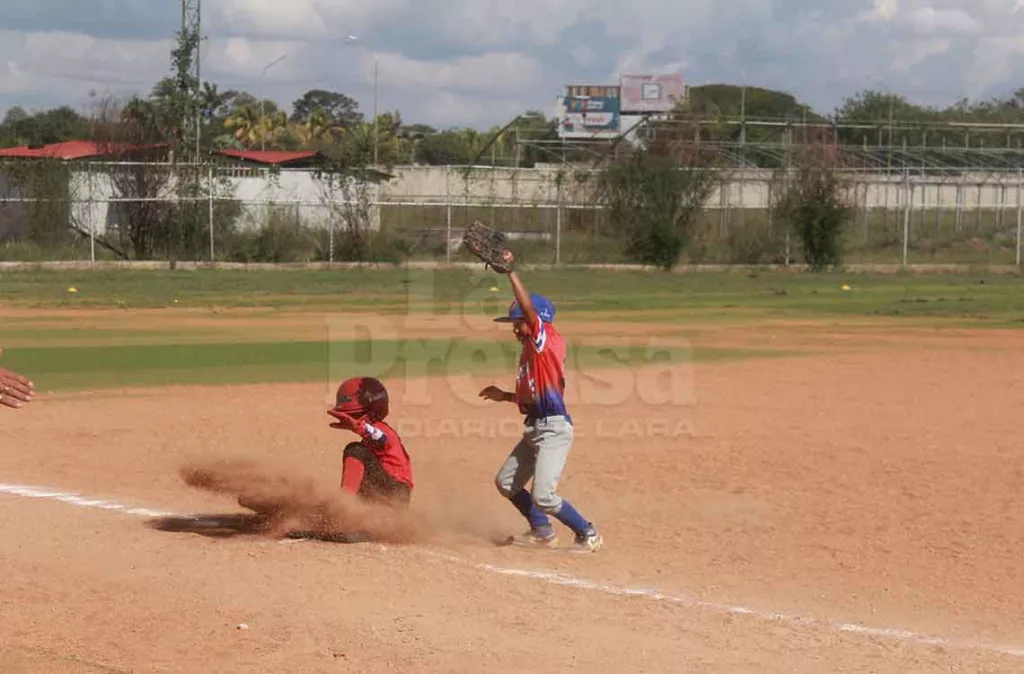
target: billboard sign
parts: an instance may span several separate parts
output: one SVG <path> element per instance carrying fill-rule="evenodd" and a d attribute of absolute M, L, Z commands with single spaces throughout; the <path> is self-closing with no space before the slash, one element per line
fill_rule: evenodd
<path fill-rule="evenodd" d="M 678 102 L 686 98 L 686 89 L 681 73 L 658 75 L 620 75 L 621 105 L 621 113 L 661 113 L 670 112 Z"/>
<path fill-rule="evenodd" d="M 620 117 L 618 87 L 569 86 L 566 95 L 558 99 L 557 117 L 559 121 L 559 137 L 564 138 L 597 139 L 618 137 L 620 130 Z"/>

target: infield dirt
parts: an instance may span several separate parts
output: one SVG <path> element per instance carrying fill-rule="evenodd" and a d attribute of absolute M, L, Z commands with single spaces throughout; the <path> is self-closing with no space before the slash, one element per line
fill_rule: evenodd
<path fill-rule="evenodd" d="M 187 516 L 217 514 L 226 525 L 214 528 L 73 505 L 1 494 L 0 672 L 520 672 L 526 670 L 606 672 L 1020 672 L 1024 656 L 997 653 L 994 645 L 1023 649 L 1024 459 L 1020 453 L 1019 378 L 1024 358 L 1016 332 L 808 323 L 720 327 L 687 334 L 695 342 L 800 350 L 800 357 L 686 364 L 676 371 L 689 394 L 674 404 L 655 406 L 636 390 L 637 372 L 621 372 L 608 384 L 631 395 L 576 404 L 573 413 L 580 432 L 559 490 L 601 528 L 607 547 L 592 556 L 561 556 L 493 545 L 494 539 L 524 528 L 520 516 L 494 490 L 493 475 L 516 440 L 515 408 L 475 400 L 472 394 L 488 383 L 508 384 L 511 377 L 475 375 L 396 383 L 392 421 L 403 424 L 418 483 L 409 515 L 372 520 L 337 494 L 341 449 L 350 437 L 328 427 L 329 382 L 145 389 L 40 396 L 28 409 L 4 415 L 0 436 L 0 482 L 66 491 Z M 276 533 L 254 529 L 235 499 L 245 493 L 272 497 L 301 508 L 326 504 L 339 519 L 376 527 L 384 545 L 281 542 Z M 648 589 L 688 600 L 675 602 L 605 591 L 608 587 Z M 895 630 L 887 635 L 836 629 L 837 623 Z M 924 644 L 904 632 L 945 637 L 948 644 Z M 576 586 L 551 584 L 552 573 L 588 581 Z M 814 621 L 778 620 L 779 613 Z"/>

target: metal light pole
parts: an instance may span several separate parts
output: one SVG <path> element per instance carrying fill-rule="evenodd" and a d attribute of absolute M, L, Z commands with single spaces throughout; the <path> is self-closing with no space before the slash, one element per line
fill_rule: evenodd
<path fill-rule="evenodd" d="M 262 82 L 268 70 L 274 65 L 280 62 L 286 58 L 288 54 L 284 54 L 267 65 L 263 70 L 261 76 L 261 91 L 263 88 Z M 260 124 L 262 125 L 265 118 L 265 92 L 261 92 L 260 109 Z M 265 150 L 265 134 L 261 129 L 261 150 Z"/>
<path fill-rule="evenodd" d="M 379 131 L 378 116 L 378 58 L 375 52 L 374 54 L 374 129 L 373 141 L 374 149 L 374 166 L 375 168 L 379 165 L 378 144 Z"/>
<path fill-rule="evenodd" d="M 372 123 L 373 129 L 373 160 L 375 168 L 379 163 L 379 141 L 378 118 L 379 84 L 379 60 L 376 51 L 372 52 L 374 61 L 374 67 L 373 86 L 374 90 L 373 115 Z M 365 44 L 365 42 L 355 35 L 348 35 L 346 41 L 350 43 Z"/>

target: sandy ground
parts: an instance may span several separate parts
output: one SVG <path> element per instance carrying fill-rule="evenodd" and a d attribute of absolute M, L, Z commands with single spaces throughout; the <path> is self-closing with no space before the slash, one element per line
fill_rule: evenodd
<path fill-rule="evenodd" d="M 494 546 L 491 539 L 524 528 L 520 517 L 493 489 L 492 477 L 517 438 L 514 408 L 475 400 L 475 392 L 492 380 L 466 377 L 392 382 L 394 415 L 415 461 L 414 537 L 360 545 L 283 541 L 236 525 L 216 531 L 61 496 L 70 494 L 174 514 L 245 515 L 232 496 L 193 489 L 182 478 L 181 468 L 221 460 L 247 459 L 251 473 L 284 480 L 301 494 L 335 493 L 342 447 L 351 437 L 327 427 L 327 384 L 189 388 L 41 397 L 26 410 L 3 413 L 0 429 L 0 672 L 518 672 L 535 670 L 605 672 L 1024 672 L 1024 543 L 1024 459 L 1020 454 L 1018 383 L 1024 360 L 1016 332 L 780 326 L 722 326 L 695 338 L 717 343 L 807 350 L 806 356 L 679 367 L 670 373 L 626 371 L 572 380 L 578 436 L 560 491 L 603 531 L 607 547 L 588 557 Z M 13 486 L 52 491 L 31 498 L 11 492 Z"/>

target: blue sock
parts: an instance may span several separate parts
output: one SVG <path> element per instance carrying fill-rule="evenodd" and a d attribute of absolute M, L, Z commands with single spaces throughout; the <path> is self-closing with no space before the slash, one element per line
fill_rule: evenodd
<path fill-rule="evenodd" d="M 536 529 L 542 528 L 550 526 L 550 521 L 544 513 L 540 511 L 533 501 L 532 496 L 528 490 L 524 489 L 513 495 L 510 499 L 525 518 L 529 521 L 531 528 Z"/>
<path fill-rule="evenodd" d="M 578 534 L 581 534 L 591 527 L 591 523 L 584 519 L 568 501 L 564 500 L 559 511 L 555 516 L 558 520 Z"/>

